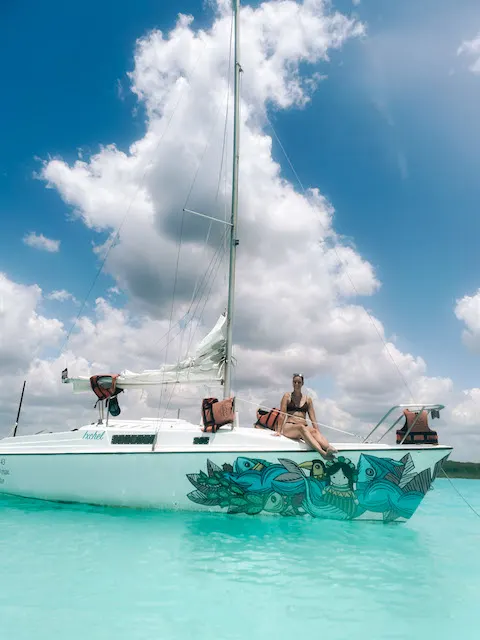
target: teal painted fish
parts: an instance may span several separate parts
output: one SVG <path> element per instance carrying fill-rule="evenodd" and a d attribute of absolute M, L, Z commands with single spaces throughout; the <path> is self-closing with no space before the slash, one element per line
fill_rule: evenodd
<path fill-rule="evenodd" d="M 413 473 L 413 464 L 408 453 L 401 461 L 364 454 L 361 454 L 359 459 L 357 488 L 356 492 L 360 508 L 364 511 L 383 513 L 384 520 L 394 520 L 400 517 L 407 519 L 411 517 L 430 487 L 432 481 L 431 472 L 428 468 L 417 474 Z"/>
<path fill-rule="evenodd" d="M 234 473 L 239 474 L 243 473 L 247 471 L 260 471 L 264 468 L 273 464 L 265 460 L 257 459 L 253 459 L 241 456 L 236 459 L 234 463 L 233 468 Z"/>

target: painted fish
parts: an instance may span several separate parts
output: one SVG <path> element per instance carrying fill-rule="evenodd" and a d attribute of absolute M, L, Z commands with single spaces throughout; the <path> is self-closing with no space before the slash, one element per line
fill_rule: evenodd
<path fill-rule="evenodd" d="M 237 457 L 234 463 L 233 468 L 234 473 L 238 474 L 243 473 L 249 471 L 260 471 L 264 468 L 269 466 L 273 463 L 260 459 L 252 459 L 245 457 Z"/>
<path fill-rule="evenodd" d="M 252 492 L 259 493 L 263 493 L 271 491 L 274 487 L 274 479 L 285 472 L 285 468 L 281 465 L 277 464 L 271 464 L 270 466 L 262 467 L 260 470 L 254 469 L 240 473 L 230 472 L 224 473 L 224 477 L 229 481 L 236 484 L 248 493 Z"/>
<path fill-rule="evenodd" d="M 271 492 L 265 502 L 263 509 L 268 512 L 273 513 L 282 513 L 288 506 L 287 499 L 283 496 L 276 492 Z"/>
<path fill-rule="evenodd" d="M 387 458 L 381 458 L 361 453 L 358 466 L 357 495 L 360 508 L 364 511 L 370 511 L 384 514 L 384 520 L 389 521 L 402 517 L 407 519 L 411 517 L 430 487 L 432 481 L 430 468 L 428 468 L 417 474 L 412 474 L 413 463 L 406 457 L 400 461 Z"/>

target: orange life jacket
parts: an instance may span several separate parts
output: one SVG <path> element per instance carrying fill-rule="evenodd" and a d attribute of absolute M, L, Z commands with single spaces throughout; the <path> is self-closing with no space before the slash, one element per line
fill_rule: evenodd
<path fill-rule="evenodd" d="M 90 381 L 91 387 L 97 397 L 101 400 L 106 400 L 114 396 L 119 392 L 116 387 L 116 382 L 119 374 L 114 374 L 112 375 L 95 375 L 90 377 Z"/>
<path fill-rule="evenodd" d="M 403 444 L 429 444 L 434 445 L 438 444 L 438 435 L 436 431 L 431 430 L 428 424 L 428 412 L 424 410 L 417 420 L 418 412 L 414 412 L 404 408 L 405 422 L 403 427 L 396 432 L 396 442 L 399 444 L 412 424 L 416 421 L 408 436 L 404 440 Z"/>
<path fill-rule="evenodd" d="M 216 398 L 205 398 L 202 402 L 202 409 L 203 431 L 216 433 L 221 426 L 234 423 L 235 418 L 235 411 L 234 407 L 235 403 L 235 398 L 228 398 L 220 401 Z"/>
<path fill-rule="evenodd" d="M 275 430 L 278 423 L 281 420 L 282 416 L 280 409 L 274 408 L 269 411 L 260 409 L 257 410 L 257 420 L 255 423 L 255 428 L 264 428 Z"/>

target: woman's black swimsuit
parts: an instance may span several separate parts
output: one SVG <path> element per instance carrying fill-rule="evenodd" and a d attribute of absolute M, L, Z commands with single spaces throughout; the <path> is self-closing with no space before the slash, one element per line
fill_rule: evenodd
<path fill-rule="evenodd" d="M 287 405 L 287 412 L 295 412 L 299 411 L 304 413 L 306 416 L 306 414 L 308 410 L 308 405 L 307 401 L 301 406 L 297 406 L 294 402 L 293 398 L 293 394 L 292 392 L 290 399 L 290 400 Z"/>

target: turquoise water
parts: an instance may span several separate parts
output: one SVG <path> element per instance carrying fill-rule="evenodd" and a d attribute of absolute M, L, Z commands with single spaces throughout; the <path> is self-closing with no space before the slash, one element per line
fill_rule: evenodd
<path fill-rule="evenodd" d="M 446 480 L 439 480 L 409 524 L 399 525 L 283 518 L 147 512 L 65 506 L 12 499 L 0 499 L 0 639 L 11 640 L 70 640 L 231 639 L 246 640 L 295 638 L 371 640 L 397 639 L 478 639 L 480 635 L 480 521 L 457 496 Z M 455 486 L 480 511 L 480 481 L 455 480 Z"/>

